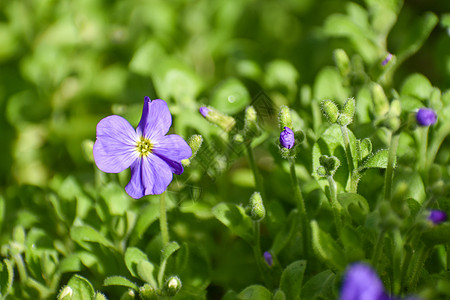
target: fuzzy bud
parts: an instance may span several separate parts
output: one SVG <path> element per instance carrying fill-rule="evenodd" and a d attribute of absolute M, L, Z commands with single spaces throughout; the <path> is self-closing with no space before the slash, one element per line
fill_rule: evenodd
<path fill-rule="evenodd" d="M 392 60 L 393 56 L 391 53 L 388 53 L 384 59 L 381 63 L 382 66 L 385 66 Z"/>
<path fill-rule="evenodd" d="M 265 251 L 263 255 L 265 262 L 270 266 L 274 265 L 273 264 L 273 258 L 270 252 L 266 251 Z"/>
<path fill-rule="evenodd" d="M 167 296 L 172 297 L 176 295 L 179 291 L 181 289 L 182 285 L 181 281 L 178 276 L 171 276 L 167 281 L 165 287 L 165 293 Z"/>
<path fill-rule="evenodd" d="M 323 114 L 331 124 L 333 124 L 337 122 L 339 115 L 339 110 L 336 104 L 331 100 L 325 100 L 321 102 L 321 109 Z"/>
<path fill-rule="evenodd" d="M 220 112 L 209 106 L 210 107 L 202 107 L 198 110 L 202 115 L 204 117 L 210 122 L 218 126 L 225 131 L 228 132 L 235 126 L 236 122 L 234 118 L 230 116 L 224 114 Z"/>
<path fill-rule="evenodd" d="M 245 111 L 245 116 L 244 133 L 247 138 L 251 138 L 258 135 L 259 131 L 259 129 L 257 123 L 257 113 L 253 106 L 248 106 Z"/>
<path fill-rule="evenodd" d="M 100 292 L 96 292 L 94 296 L 94 300 L 107 300 L 106 296 L 102 293 Z"/>
<path fill-rule="evenodd" d="M 156 294 L 155 290 L 150 284 L 146 283 L 140 287 L 139 290 L 139 294 L 141 299 L 156 299 Z"/>
<path fill-rule="evenodd" d="M 71 300 L 73 295 L 73 291 L 71 287 L 69 286 L 65 286 L 60 292 L 57 297 L 57 300 Z"/>
<path fill-rule="evenodd" d="M 334 61 L 342 76 L 347 76 L 350 72 L 350 61 L 348 56 L 344 50 L 342 49 L 337 49 L 333 51 Z"/>
<path fill-rule="evenodd" d="M 284 105 L 282 106 L 281 107 L 279 113 L 279 124 L 280 128 L 284 128 L 287 127 L 291 128 L 293 127 L 292 123 L 291 112 L 290 114 L 290 109 L 288 106 Z"/>
<path fill-rule="evenodd" d="M 428 215 L 428 220 L 429 220 L 435 225 L 441 224 L 447 220 L 447 215 L 444 211 L 438 210 L 431 210 L 429 216 Z"/>
<path fill-rule="evenodd" d="M 342 126 L 346 126 L 352 123 L 355 112 L 355 99 L 353 98 L 349 98 L 344 105 L 344 106 L 338 118 L 338 124 Z"/>
<path fill-rule="evenodd" d="M 374 105 L 374 112 L 377 117 L 381 117 L 387 114 L 389 110 L 389 101 L 381 85 L 374 83 L 371 87 L 371 92 Z"/>
<path fill-rule="evenodd" d="M 282 290 L 278 289 L 277 289 L 272 299 L 275 300 L 286 300 L 286 296 L 285 294 Z"/>
<path fill-rule="evenodd" d="M 199 135 L 195 134 L 197 135 L 192 135 L 187 142 L 192 151 L 192 155 L 191 157 L 187 159 L 184 159 L 180 162 L 182 162 L 183 166 L 189 166 L 192 160 L 195 157 L 203 142 L 203 137 L 200 135 Z"/>
<path fill-rule="evenodd" d="M 320 167 L 318 168 L 317 172 L 319 176 L 334 176 L 335 172 L 336 172 L 340 165 L 340 161 L 337 157 L 333 156 L 322 155 L 319 158 Z"/>
<path fill-rule="evenodd" d="M 265 216 L 265 209 L 262 198 L 260 192 L 255 192 L 251 195 L 250 199 L 249 204 L 246 209 L 246 214 L 250 216 L 251 217 L 253 221 L 261 221 Z"/>
<path fill-rule="evenodd" d="M 122 295 L 120 299 L 121 300 L 134 300 L 136 296 L 135 293 L 136 292 L 132 289 L 129 289 L 128 291 L 123 294 Z"/>

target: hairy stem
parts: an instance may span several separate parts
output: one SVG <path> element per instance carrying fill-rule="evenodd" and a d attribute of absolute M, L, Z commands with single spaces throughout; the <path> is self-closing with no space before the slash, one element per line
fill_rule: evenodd
<path fill-rule="evenodd" d="M 347 162 L 349 174 L 350 183 L 350 187 L 354 188 L 353 179 L 353 172 L 354 168 L 353 161 L 349 139 L 347 126 L 340 126 L 344 144 Z"/>
<path fill-rule="evenodd" d="M 330 201 L 332 209 L 335 222 L 336 230 L 339 237 L 340 235 L 342 226 L 341 217 L 341 207 L 337 199 L 337 190 L 336 183 L 333 178 L 332 176 L 327 176 L 328 181 L 330 190 Z"/>
<path fill-rule="evenodd" d="M 380 259 L 382 252 L 384 244 L 384 240 L 385 232 L 383 229 L 379 234 L 377 239 L 372 257 L 372 264 L 375 269 L 377 269 L 378 263 Z"/>
<path fill-rule="evenodd" d="M 396 158 L 396 154 L 398 146 L 400 134 L 399 133 L 395 133 L 391 135 L 391 139 L 388 156 L 388 160 L 385 175 L 385 184 L 384 199 L 385 201 L 389 201 L 391 200 L 392 190 L 392 184 L 394 172 L 394 166 Z"/>
<path fill-rule="evenodd" d="M 264 193 L 262 178 L 256 166 L 255 158 L 254 157 L 253 150 L 251 147 L 251 143 L 247 143 L 246 146 L 246 150 L 250 167 L 251 167 L 255 182 L 256 188 L 257 191 L 260 192 L 263 200 L 263 202 L 267 200 L 265 196 L 265 191 Z"/>

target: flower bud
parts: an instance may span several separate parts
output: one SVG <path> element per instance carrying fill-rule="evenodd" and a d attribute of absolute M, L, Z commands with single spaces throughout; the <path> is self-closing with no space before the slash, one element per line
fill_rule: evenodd
<path fill-rule="evenodd" d="M 339 115 L 338 120 L 339 125 L 344 126 L 346 126 L 352 123 L 355 111 L 355 99 L 353 98 L 349 98 L 344 105 L 344 107 Z"/>
<path fill-rule="evenodd" d="M 91 140 L 84 140 L 82 143 L 82 145 L 83 155 L 86 160 L 87 161 L 93 163 L 94 161 L 93 150 L 94 142 Z"/>
<path fill-rule="evenodd" d="M 225 131 L 228 132 L 233 128 L 236 123 L 235 119 L 232 117 L 224 114 L 218 111 L 211 107 L 201 107 L 199 110 L 203 117 L 204 117 L 210 122 L 218 126 Z"/>
<path fill-rule="evenodd" d="M 272 299 L 275 300 L 286 300 L 286 296 L 285 294 L 282 290 L 278 289 L 277 289 Z"/>
<path fill-rule="evenodd" d="M 381 63 L 382 66 L 385 66 L 392 60 L 393 56 L 391 53 L 388 53 L 385 58 Z"/>
<path fill-rule="evenodd" d="M 102 293 L 100 292 L 96 292 L 94 296 L 94 300 L 107 300 L 106 296 Z"/>
<path fill-rule="evenodd" d="M 289 149 L 293 148 L 293 147 L 295 143 L 295 136 L 293 131 L 288 127 L 284 127 L 284 130 L 280 133 L 280 137 L 279 139 L 280 143 L 284 148 Z"/>
<path fill-rule="evenodd" d="M 244 132 L 246 138 L 251 138 L 258 135 L 259 131 L 259 129 L 257 123 L 257 113 L 253 106 L 248 106 L 245 111 L 245 115 Z"/>
<path fill-rule="evenodd" d="M 71 287 L 69 286 L 65 286 L 60 292 L 57 297 L 57 300 L 71 300 L 73 295 L 73 291 Z"/>
<path fill-rule="evenodd" d="M 374 83 L 371 87 L 371 92 L 374 105 L 374 112 L 377 117 L 381 117 L 387 114 L 389 110 L 389 101 L 385 94 L 385 93 L 381 85 Z"/>
<path fill-rule="evenodd" d="M 428 220 L 429 220 L 435 225 L 441 224 L 447 220 L 447 215 L 444 211 L 438 210 L 431 210 L 429 216 L 428 215 Z"/>
<path fill-rule="evenodd" d="M 246 214 L 250 216 L 251 217 L 253 221 L 261 221 L 265 216 L 265 209 L 262 198 L 260 192 L 255 192 L 251 195 L 250 199 L 249 204 L 246 209 Z"/>
<path fill-rule="evenodd" d="M 325 100 L 321 102 L 321 109 L 323 114 L 331 124 L 333 124 L 337 122 L 339 115 L 339 110 L 336 104 L 331 100 Z"/>
<path fill-rule="evenodd" d="M 419 126 L 423 126 L 424 127 L 432 125 L 436 123 L 437 121 L 437 115 L 434 110 L 427 108 L 420 108 L 416 113 L 416 119 Z"/>
<path fill-rule="evenodd" d="M 282 105 L 279 112 L 279 124 L 280 128 L 284 128 L 286 127 L 293 128 L 291 115 L 290 110 L 290 108 L 285 105 Z"/>
<path fill-rule="evenodd" d="M 156 299 L 156 293 L 154 289 L 150 284 L 146 283 L 140 287 L 139 290 L 139 294 L 141 299 Z"/>
<path fill-rule="evenodd" d="M 273 259 L 271 253 L 267 251 L 265 251 L 263 255 L 264 259 L 269 266 L 271 267 L 273 264 Z"/>
<path fill-rule="evenodd" d="M 167 281 L 165 287 L 165 293 L 167 296 L 172 297 L 176 295 L 178 293 L 182 286 L 181 280 L 176 276 L 171 276 Z"/>
<path fill-rule="evenodd" d="M 333 53 L 335 63 L 340 72 L 342 76 L 347 76 L 350 72 L 350 61 L 348 56 L 344 50 L 342 49 L 335 49 Z"/>
<path fill-rule="evenodd" d="M 192 160 L 196 155 L 201 146 L 203 141 L 203 137 L 200 135 L 192 135 L 187 142 L 192 151 L 192 155 L 190 158 L 182 160 L 181 162 L 183 165 L 184 166 L 189 166 Z"/>
<path fill-rule="evenodd" d="M 131 300 L 135 299 L 135 293 L 133 289 L 129 289 L 128 291 L 123 294 L 122 295 L 120 299 L 121 300 Z M 148 297 L 147 299 L 149 299 Z"/>

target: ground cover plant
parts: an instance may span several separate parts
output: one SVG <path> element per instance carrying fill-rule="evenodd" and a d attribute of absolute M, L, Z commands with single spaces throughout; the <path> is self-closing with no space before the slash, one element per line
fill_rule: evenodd
<path fill-rule="evenodd" d="M 141 1 L 67 0 L 8 0 L 0 2 L 0 196 L 0 299 L 340 299 L 345 300 L 422 299 L 450 299 L 450 179 L 448 136 L 450 132 L 450 4 L 445 1 L 358 0 L 209 1 L 203 0 Z"/>

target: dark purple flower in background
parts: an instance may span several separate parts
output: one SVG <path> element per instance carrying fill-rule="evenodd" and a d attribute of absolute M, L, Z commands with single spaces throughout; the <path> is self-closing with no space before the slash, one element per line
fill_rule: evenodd
<path fill-rule="evenodd" d="M 264 257 L 264 259 L 269 266 L 272 266 L 273 264 L 273 259 L 271 253 L 267 251 L 265 251 L 263 255 Z"/>
<path fill-rule="evenodd" d="M 207 107 L 200 107 L 199 111 L 202 115 L 202 116 L 206 118 L 207 114 L 208 116 L 209 110 Z"/>
<path fill-rule="evenodd" d="M 166 102 L 160 99 L 151 101 L 149 97 L 145 97 L 144 105 L 141 119 L 136 130 L 122 117 L 115 115 L 109 116 L 103 119 L 98 123 L 96 131 L 97 138 L 93 149 L 94 159 L 98 168 L 104 172 L 111 173 L 119 173 L 130 167 L 131 171 L 131 178 L 125 189 L 130 196 L 137 199 L 150 194 L 162 194 L 173 179 L 173 173 L 180 175 L 184 170 L 180 160 L 189 158 L 192 154 L 191 149 L 183 138 L 176 134 L 166 135 L 172 123 L 172 118 Z"/>
<path fill-rule="evenodd" d="M 381 63 L 382 66 L 386 66 L 392 59 L 393 55 L 390 53 L 388 53 L 384 60 Z"/>
<path fill-rule="evenodd" d="M 437 115 L 435 111 L 431 109 L 427 108 L 420 108 L 416 113 L 416 118 L 418 125 L 423 126 L 429 126 L 435 124 L 437 121 Z"/>
<path fill-rule="evenodd" d="M 446 221 L 447 219 L 447 214 L 444 212 L 440 210 L 431 210 L 429 215 L 427 219 L 434 223 L 433 224 L 437 225 Z"/>
<path fill-rule="evenodd" d="M 340 295 L 340 300 L 389 300 L 391 299 L 385 292 L 383 284 L 377 274 L 369 265 L 362 263 L 356 263 L 349 266 L 345 273 Z"/>
<path fill-rule="evenodd" d="M 281 144 L 284 148 L 290 149 L 294 146 L 295 142 L 295 136 L 293 131 L 288 127 L 284 127 L 284 130 L 280 133 L 280 137 L 279 140 Z"/>

